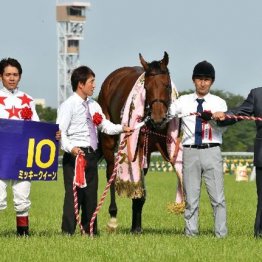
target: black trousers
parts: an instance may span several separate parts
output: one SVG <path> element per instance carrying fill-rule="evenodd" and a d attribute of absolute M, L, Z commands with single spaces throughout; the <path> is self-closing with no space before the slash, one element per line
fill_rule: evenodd
<path fill-rule="evenodd" d="M 90 221 L 95 210 L 97 205 L 98 176 L 98 155 L 96 151 L 91 153 L 85 152 L 85 157 L 87 164 L 85 172 L 87 187 L 83 188 L 77 188 L 78 204 L 78 211 L 81 212 L 81 223 L 85 231 L 85 232 L 89 234 L 90 226 L 89 228 Z M 63 172 L 65 193 L 64 200 L 62 222 L 62 232 L 69 234 L 74 234 L 76 227 L 76 220 L 74 212 L 73 182 L 75 165 L 75 157 L 68 153 L 64 153 L 63 160 Z M 94 234 L 97 234 L 97 220 L 95 220 L 94 227 Z"/>
<path fill-rule="evenodd" d="M 257 237 L 262 237 L 262 167 L 256 167 L 256 178 L 257 196 L 257 207 L 255 223 L 254 228 L 254 235 Z"/>

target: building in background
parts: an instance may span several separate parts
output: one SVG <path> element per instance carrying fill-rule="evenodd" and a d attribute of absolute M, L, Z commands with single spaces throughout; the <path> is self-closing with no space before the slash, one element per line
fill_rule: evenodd
<path fill-rule="evenodd" d="M 58 55 L 57 59 L 58 81 L 57 91 L 58 101 L 58 107 L 64 101 L 72 94 L 72 90 L 70 80 L 71 73 L 73 69 L 80 65 L 80 48 L 79 43 L 83 38 L 83 33 L 84 25 L 86 21 L 86 9 L 90 8 L 90 3 L 82 1 L 72 2 L 60 0 L 57 0 L 56 9 L 57 32 L 58 42 Z"/>

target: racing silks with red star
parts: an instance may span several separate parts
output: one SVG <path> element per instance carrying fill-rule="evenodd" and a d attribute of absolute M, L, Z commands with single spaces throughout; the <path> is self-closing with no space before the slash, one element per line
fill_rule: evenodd
<path fill-rule="evenodd" d="M 17 120 L 19 119 L 23 119 L 21 115 L 21 110 L 24 108 L 31 108 L 33 115 L 32 113 L 32 118 L 31 120 L 35 121 L 39 121 L 39 119 L 35 109 L 35 105 L 33 100 L 32 97 L 23 92 L 16 89 L 13 92 L 13 93 L 4 87 L 0 91 L 0 118 L 9 119 L 13 119 Z"/>

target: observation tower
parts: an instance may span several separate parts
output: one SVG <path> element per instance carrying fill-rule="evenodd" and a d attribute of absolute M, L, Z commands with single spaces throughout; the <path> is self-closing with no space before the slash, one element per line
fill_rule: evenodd
<path fill-rule="evenodd" d="M 56 7 L 57 34 L 58 42 L 57 72 L 58 78 L 57 93 L 58 103 L 58 107 L 64 101 L 72 94 L 72 90 L 70 81 L 70 77 L 73 69 L 80 65 L 80 48 L 79 44 L 80 40 L 83 40 L 83 33 L 84 25 L 86 21 L 86 11 L 90 6 L 89 2 L 82 1 L 72 2 L 60 0 L 57 0 Z"/>

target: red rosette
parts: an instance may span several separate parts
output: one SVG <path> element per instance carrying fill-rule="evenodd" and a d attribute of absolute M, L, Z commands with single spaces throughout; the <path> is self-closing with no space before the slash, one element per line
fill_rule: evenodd
<path fill-rule="evenodd" d="M 103 117 L 102 119 L 102 115 L 97 112 L 93 115 L 93 123 L 97 126 L 101 124 Z"/>
<path fill-rule="evenodd" d="M 20 112 L 21 112 L 20 115 L 21 113 L 21 118 L 25 120 L 31 120 L 32 118 L 33 113 L 30 107 L 26 107 L 22 108 Z"/>

